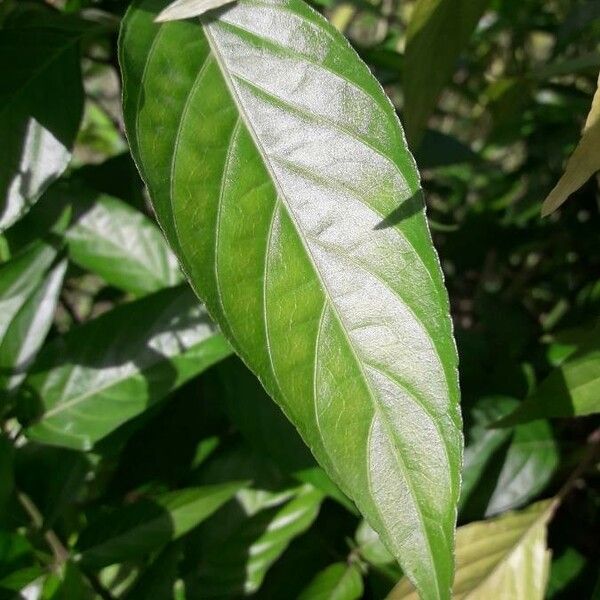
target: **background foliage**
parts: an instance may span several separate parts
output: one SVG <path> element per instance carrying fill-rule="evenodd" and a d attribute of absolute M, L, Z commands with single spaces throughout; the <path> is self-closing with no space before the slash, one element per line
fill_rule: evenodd
<path fill-rule="evenodd" d="M 5 1 L 0 7 L 0 108 L 3 153 L 0 168 L 0 372 L 2 427 L 0 442 L 0 589 L 7 598 L 229 598 L 251 595 L 261 598 L 384 598 L 403 575 L 353 505 L 325 476 L 293 429 L 213 325 L 188 288 L 155 222 L 124 138 L 116 48 L 119 24 L 129 2 L 117 0 Z M 600 273 L 598 180 L 593 176 L 559 211 L 542 220 L 539 210 L 576 145 L 592 101 L 600 62 L 600 6 L 597 1 L 533 0 L 382 2 L 325 0 L 314 4 L 347 37 L 381 82 L 403 119 L 423 180 L 430 224 L 446 277 L 458 346 L 466 449 L 459 517 L 457 585 L 475 586 L 475 592 L 490 597 L 488 571 L 474 581 L 460 579 L 472 542 L 485 537 L 495 573 L 506 573 L 504 558 L 518 553 L 523 570 L 539 567 L 531 589 L 550 598 L 589 598 L 598 593 L 600 478 L 586 442 L 598 424 L 596 413 L 600 396 Z M 494 545 L 494 533 L 506 527 L 523 535 Z M 559 507 L 534 502 L 555 496 L 566 482 L 568 489 Z M 390 597 L 411 598 L 411 587 L 403 580 Z M 503 428 L 489 428 L 505 416 Z"/>

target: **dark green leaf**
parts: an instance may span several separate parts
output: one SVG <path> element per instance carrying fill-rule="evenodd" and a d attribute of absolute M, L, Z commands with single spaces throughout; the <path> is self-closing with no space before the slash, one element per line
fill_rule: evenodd
<path fill-rule="evenodd" d="M 43 350 L 24 384 L 30 401 L 39 412 L 38 422 L 28 428 L 27 436 L 40 442 L 87 450 L 97 441 L 168 394 L 172 390 L 229 354 L 230 348 L 208 317 L 205 310 L 187 289 L 171 288 L 119 307 L 71 331 L 65 336 L 54 341 Z"/>
<path fill-rule="evenodd" d="M 185 534 L 211 515 L 241 489 L 244 484 L 238 481 L 226 484 L 184 489 L 165 493 L 152 498 L 144 499 L 101 517 L 90 525 L 82 534 L 78 544 L 80 555 L 78 559 L 87 565 L 98 567 L 120 562 L 130 558 L 140 557 Z"/>
<path fill-rule="evenodd" d="M 339 33 L 299 0 L 277 0 L 271 3 L 243 0 L 201 23 L 177 22 L 156 26 L 152 19 L 165 3 L 151 0 L 135 4 L 125 19 L 120 40 L 125 116 L 131 148 L 147 185 L 161 225 L 200 296 L 238 352 L 282 408 L 332 479 L 354 500 L 424 594 L 432 598 L 448 598 L 452 577 L 452 543 L 459 484 L 461 441 L 455 351 L 451 333 L 446 294 L 426 223 L 417 173 L 392 107 L 374 78 Z"/>
<path fill-rule="evenodd" d="M 27 27 L 22 29 L 3 29 L 0 33 L 0 70 L 3 75 L 0 87 L 0 135 L 3 147 L 3 158 L 0 164 L 0 230 L 4 230 L 24 214 L 39 197 L 46 187 L 64 171 L 70 159 L 72 146 L 82 114 L 83 99 L 78 50 L 79 32 L 41 27 Z"/>

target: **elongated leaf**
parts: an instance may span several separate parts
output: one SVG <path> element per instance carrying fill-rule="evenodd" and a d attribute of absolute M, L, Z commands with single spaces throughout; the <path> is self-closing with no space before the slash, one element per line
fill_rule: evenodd
<path fill-rule="evenodd" d="M 542 216 L 550 214 L 563 204 L 569 196 L 583 185 L 596 171 L 600 170 L 600 153 L 597 149 L 600 145 L 600 76 L 599 74 L 598 86 L 592 102 L 591 108 L 586 120 L 581 139 L 567 163 L 564 174 L 545 200 L 541 208 Z"/>
<path fill-rule="evenodd" d="M 299 600 L 356 600 L 362 597 L 363 591 L 363 583 L 360 570 L 355 564 L 335 563 L 317 575 L 303 591 L 299 597 Z"/>
<path fill-rule="evenodd" d="M 78 211 L 66 235 L 72 260 L 84 268 L 98 274 L 110 284 L 129 292 L 140 295 L 150 293 L 165 287 L 169 287 L 181 282 L 183 278 L 175 257 L 169 249 L 157 227 L 144 215 L 116 198 L 106 195 L 78 198 L 76 204 Z"/>
<path fill-rule="evenodd" d="M 210 10 L 215 9 L 232 2 L 232 0 L 175 0 L 160 13 L 156 19 L 157 22 L 163 22 L 199 16 Z"/>
<path fill-rule="evenodd" d="M 412 148 L 418 147 L 429 117 L 435 107 L 440 93 L 450 79 L 456 68 L 459 55 L 466 45 L 474 29 L 490 0 L 418 0 L 408 24 L 404 65 L 404 84 L 403 88 L 405 99 L 403 113 L 407 136 Z"/>
<path fill-rule="evenodd" d="M 588 343 L 583 345 L 578 351 L 553 371 L 513 413 L 497 422 L 496 426 L 504 427 L 543 418 L 555 418 L 590 415 L 600 412 L 600 339 L 596 337 Z"/>
<path fill-rule="evenodd" d="M 339 33 L 299 0 L 242 1 L 200 23 L 178 22 L 156 26 L 151 20 L 164 4 L 158 0 L 137 2 L 124 20 L 120 43 L 126 123 L 132 151 L 148 187 L 161 225 L 198 293 L 236 349 L 297 428 L 329 476 L 353 499 L 427 598 L 447 598 L 452 578 L 452 543 L 459 484 L 461 442 L 455 351 L 439 264 L 427 229 L 417 174 L 394 112 L 376 81 Z"/>
<path fill-rule="evenodd" d="M 551 429 L 545 420 L 516 427 L 512 430 L 500 429 L 489 429 L 490 425 L 519 405 L 517 401 L 506 397 L 489 397 L 481 400 L 472 411 L 472 422 L 464 455 L 463 482 L 460 505 L 464 508 L 467 518 L 472 518 L 472 514 L 490 516 L 522 505 L 541 492 L 548 483 L 558 464 L 558 450 Z"/>
<path fill-rule="evenodd" d="M 231 349 L 188 289 L 171 288 L 119 307 L 71 331 L 64 337 L 49 344 L 40 355 L 24 385 L 39 407 L 41 414 L 37 422 L 27 429 L 27 436 L 40 442 L 87 450 L 95 442 L 163 397 L 172 390 L 229 354 Z"/>
<path fill-rule="evenodd" d="M 53 320 L 67 265 L 67 261 L 63 260 L 50 270 L 47 276 L 38 286 L 16 314 L 7 329 L 4 337 L 0 342 L 0 388 L 7 390 L 12 390 L 18 386 L 25 376 L 27 369 L 42 345 L 49 330 Z"/>
<path fill-rule="evenodd" d="M 4 230 L 25 213 L 49 184 L 64 171 L 70 159 L 70 151 L 78 129 L 83 107 L 83 97 L 77 44 L 79 37 L 78 32 L 42 27 L 29 27 L 22 29 L 3 29 L 0 33 L 0 70 L 3 74 L 0 86 L 0 137 L 3 147 L 3 157 L 0 163 L 0 231 Z"/>
<path fill-rule="evenodd" d="M 453 599 L 486 600 L 505 597 L 514 600 L 542 600 L 547 582 L 550 554 L 546 547 L 546 523 L 550 517 L 549 502 L 540 502 L 522 511 L 511 513 L 495 519 L 473 523 L 458 529 L 456 537 L 456 575 L 453 587 Z M 411 583 L 404 577 L 389 595 L 388 600 L 420 600 Z"/>
<path fill-rule="evenodd" d="M 184 489 L 165 493 L 150 499 L 146 499 L 101 517 L 83 532 L 78 545 L 80 552 L 79 560 L 88 565 L 98 567 L 115 563 L 131 558 L 142 556 L 183 535 L 214 513 L 217 509 L 234 496 L 237 491 L 243 487 L 244 483 L 234 482 L 226 484 Z"/>
<path fill-rule="evenodd" d="M 248 515 L 240 514 L 240 506 L 231 507 L 231 513 L 223 512 L 224 525 L 219 522 L 212 523 L 213 536 L 204 536 L 205 549 L 199 565 L 190 575 L 190 596 L 195 598 L 232 597 L 252 594 L 259 589 L 268 570 L 283 553 L 293 539 L 308 529 L 317 517 L 324 496 L 320 491 L 307 484 L 292 492 L 292 497 L 285 504 L 271 508 L 263 506 L 253 513 L 244 507 Z"/>

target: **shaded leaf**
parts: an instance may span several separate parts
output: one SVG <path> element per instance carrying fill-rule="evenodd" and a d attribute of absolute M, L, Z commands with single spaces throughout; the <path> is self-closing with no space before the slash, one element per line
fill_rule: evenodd
<path fill-rule="evenodd" d="M 89 526 L 82 534 L 78 543 L 79 555 L 78 559 L 87 565 L 98 567 L 108 565 L 144 555 L 185 534 L 211 515 L 243 487 L 244 483 L 232 482 L 227 484 L 184 489 L 165 493 L 151 498 L 144 499 L 103 516 Z"/>
<path fill-rule="evenodd" d="M 356 600 L 362 597 L 363 591 L 363 585 L 362 576 L 360 570 L 356 564 L 335 563 L 318 574 L 308 585 L 299 596 L 299 600 Z"/>
<path fill-rule="evenodd" d="M 151 20 L 164 3 L 150 0 L 134 4 L 124 21 L 120 41 L 125 117 L 132 151 L 144 177 L 162 227 L 196 289 L 235 348 L 297 428 L 327 473 L 355 502 L 424 593 L 432 598 L 447 598 L 452 578 L 452 545 L 459 480 L 461 442 L 455 348 L 452 339 L 446 295 L 424 216 L 418 176 L 395 114 L 377 82 L 340 34 L 299 0 L 279 0 L 267 3 L 244 0 L 200 23 L 178 22 L 156 26 Z"/>
<path fill-rule="evenodd" d="M 511 414 L 494 424 L 499 427 L 505 427 L 538 419 L 583 416 L 600 412 L 600 338 L 596 338 L 581 346 L 579 350 L 558 367 L 553 370 L 547 378 L 543 380 L 527 399 Z"/>
<path fill-rule="evenodd" d="M 73 261 L 82 267 L 98 274 L 111 285 L 138 295 L 150 293 L 165 287 L 169 287 L 181 282 L 183 278 L 175 257 L 168 247 L 159 229 L 143 214 L 114 197 L 102 194 L 94 196 L 82 193 L 83 197 L 78 197 L 75 205 L 77 209 L 74 219 L 66 234 L 70 255 Z"/>
<path fill-rule="evenodd" d="M 600 145 L 600 75 L 597 89 L 593 98 L 592 105 L 584 126 L 581 139 L 567 163 L 564 174 L 544 201 L 541 210 L 542 216 L 548 216 L 564 203 L 569 196 L 583 185 L 596 171 L 600 170 L 600 153 L 598 149 Z"/>
<path fill-rule="evenodd" d="M 36 423 L 27 428 L 27 437 L 45 443 L 87 450 L 97 441 L 168 394 L 172 390 L 229 354 L 230 348 L 208 317 L 205 310 L 187 289 L 171 288 L 119 307 L 71 331 L 63 337 L 52 341 L 41 353 L 24 384 L 31 404 L 41 413 Z"/>
<path fill-rule="evenodd" d="M 3 75 L 0 91 L 0 134 L 3 146 L 3 158 L 0 165 L 0 231 L 4 230 L 23 215 L 37 200 L 46 187 L 64 171 L 70 159 L 72 145 L 78 129 L 83 107 L 83 98 L 79 60 L 78 43 L 80 32 L 48 27 L 26 27 L 22 29 L 3 29 L 0 33 L 0 69 Z"/>
<path fill-rule="evenodd" d="M 418 0 L 412 14 L 407 28 L 404 67 L 403 88 L 405 99 L 403 114 L 407 137 L 412 148 L 418 147 L 429 117 L 435 107 L 440 93 L 451 77 L 455 70 L 458 57 L 468 43 L 472 33 L 490 0 Z"/>
<path fill-rule="evenodd" d="M 487 600 L 508 593 L 511 600 L 543 600 L 551 555 L 546 546 L 546 524 L 551 515 L 549 502 L 540 502 L 522 511 L 509 513 L 498 518 L 469 524 L 458 529 L 456 537 L 456 574 L 452 593 L 454 599 Z M 389 595 L 388 600 L 420 600 L 410 582 L 404 577 Z"/>

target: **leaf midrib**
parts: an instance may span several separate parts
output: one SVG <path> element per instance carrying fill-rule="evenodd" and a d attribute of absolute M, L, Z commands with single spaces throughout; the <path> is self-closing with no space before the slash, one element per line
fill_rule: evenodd
<path fill-rule="evenodd" d="M 225 62 L 219 51 L 218 45 L 204 19 L 200 20 L 211 50 L 219 67 L 232 99 L 260 155 L 280 198 L 286 197 L 276 176 L 272 169 L 258 136 L 254 129 L 242 103 L 232 82 Z M 286 207 L 288 216 L 294 224 L 298 236 L 306 252 L 311 260 L 311 264 L 320 283 L 321 287 L 336 318 L 350 350 L 360 371 L 374 411 L 378 412 L 386 428 L 390 440 L 394 440 L 394 435 L 390 435 L 391 428 L 386 413 L 379 407 L 356 351 L 347 334 L 346 329 L 328 290 L 300 228 L 290 209 Z M 433 572 L 437 573 L 436 564 L 433 560 L 433 553 L 421 506 L 417 499 L 411 479 L 406 476 L 406 471 L 402 462 L 402 470 L 418 516 L 424 540 L 429 550 L 428 557 Z M 438 577 L 433 578 L 438 597 L 440 597 Z M 392 444 L 395 456 L 401 461 L 394 444 Z M 375 506 L 376 510 L 380 513 L 379 507 Z"/>

